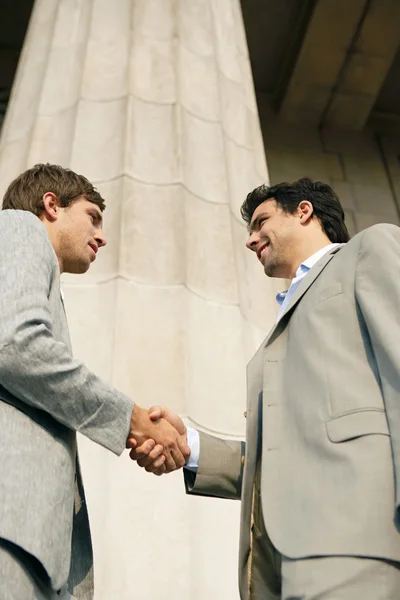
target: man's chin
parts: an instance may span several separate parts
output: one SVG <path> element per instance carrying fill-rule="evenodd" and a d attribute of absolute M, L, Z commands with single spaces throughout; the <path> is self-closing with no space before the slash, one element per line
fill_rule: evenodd
<path fill-rule="evenodd" d="M 90 262 L 81 265 L 81 270 L 77 273 L 82 274 L 86 273 L 89 269 L 92 263 Z"/>
<path fill-rule="evenodd" d="M 91 265 L 90 261 L 86 262 L 84 262 L 76 263 L 65 270 L 65 272 L 72 274 L 82 274 L 86 273 L 89 269 Z"/>
<path fill-rule="evenodd" d="M 265 264 L 267 265 L 264 265 L 264 270 L 265 274 L 269 277 L 276 277 L 275 273 L 275 269 L 274 265 L 269 264 Z"/>

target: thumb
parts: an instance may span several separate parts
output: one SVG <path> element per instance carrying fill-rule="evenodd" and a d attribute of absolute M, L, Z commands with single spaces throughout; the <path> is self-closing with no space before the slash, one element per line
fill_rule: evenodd
<path fill-rule="evenodd" d="M 157 420 L 163 417 L 165 417 L 166 412 L 164 408 L 160 406 L 154 406 L 149 409 L 149 416 L 152 421 Z"/>

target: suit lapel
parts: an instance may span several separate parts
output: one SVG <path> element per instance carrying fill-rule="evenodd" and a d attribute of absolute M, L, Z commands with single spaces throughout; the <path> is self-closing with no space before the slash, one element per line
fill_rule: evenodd
<path fill-rule="evenodd" d="M 285 310 L 277 322 L 270 331 L 266 339 L 263 343 L 263 348 L 269 344 L 280 335 L 285 328 L 294 309 L 303 296 L 335 255 L 345 244 L 340 244 L 322 257 L 310 270 L 300 283 L 291 298 Z"/>

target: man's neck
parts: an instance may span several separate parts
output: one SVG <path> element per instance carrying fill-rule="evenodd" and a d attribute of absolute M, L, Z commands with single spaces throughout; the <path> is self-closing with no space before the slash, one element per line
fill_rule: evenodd
<path fill-rule="evenodd" d="M 301 264 L 303 263 L 317 252 L 332 243 L 325 235 L 324 237 L 314 241 L 309 242 L 306 244 L 304 246 L 298 254 L 296 259 L 293 263 L 290 276 L 287 278 L 291 280 L 296 277 L 297 271 Z"/>
<path fill-rule="evenodd" d="M 63 272 L 63 265 L 58 249 L 58 240 L 56 234 L 55 228 L 44 218 L 39 217 L 41 221 L 46 229 L 51 243 L 52 245 L 58 261 L 61 275 Z"/>

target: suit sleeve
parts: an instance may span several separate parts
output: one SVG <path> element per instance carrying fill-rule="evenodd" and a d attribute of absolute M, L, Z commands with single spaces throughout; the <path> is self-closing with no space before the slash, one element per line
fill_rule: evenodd
<path fill-rule="evenodd" d="M 400 530 L 400 228 L 393 225 L 378 225 L 365 231 L 360 243 L 355 282 L 356 299 L 367 328 L 377 365 L 391 439 L 394 463 L 396 492 L 396 505 L 395 522 Z"/>
<path fill-rule="evenodd" d="M 245 452 L 245 446 L 244 442 L 236 441 L 229 441 L 205 434 L 200 432 L 200 449 L 199 464 L 197 473 L 191 472 L 184 469 L 185 486 L 188 494 L 217 497 L 229 499 L 240 499 L 241 497 L 243 466 L 243 459 Z"/>
<path fill-rule="evenodd" d="M 117 454 L 124 450 L 129 429 L 133 403 L 128 397 L 111 387 L 90 371 L 79 361 L 73 359 L 67 346 L 53 337 L 53 326 L 49 303 L 49 296 L 52 280 L 58 267 L 56 258 L 44 226 L 36 216 L 22 211 L 3 211 L 0 215 L 0 386 L 24 403 L 48 413 L 56 420 L 71 429 L 79 432 Z"/>

